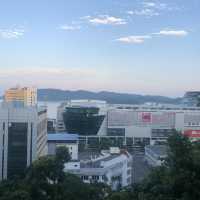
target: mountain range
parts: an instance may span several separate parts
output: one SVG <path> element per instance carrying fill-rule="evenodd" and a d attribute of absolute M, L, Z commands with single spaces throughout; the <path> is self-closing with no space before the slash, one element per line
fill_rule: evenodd
<path fill-rule="evenodd" d="M 133 94 L 125 93 L 107 92 L 109 91 L 94 92 L 82 90 L 73 91 L 69 90 L 51 89 L 38 89 L 38 101 L 61 101 L 75 99 L 85 99 L 104 100 L 108 102 L 108 103 L 119 104 L 141 104 L 149 102 L 159 103 L 174 104 L 178 104 L 180 103 L 182 98 L 172 98 L 163 96 L 145 95 Z"/>

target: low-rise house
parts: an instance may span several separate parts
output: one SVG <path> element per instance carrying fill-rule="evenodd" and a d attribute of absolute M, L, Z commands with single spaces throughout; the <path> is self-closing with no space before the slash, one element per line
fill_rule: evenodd
<path fill-rule="evenodd" d="M 65 171 L 71 173 L 72 173 L 78 176 L 86 183 L 92 183 L 97 182 L 104 183 L 110 186 L 114 190 L 131 185 L 132 181 L 132 157 L 127 151 L 123 150 L 124 151 L 120 150 L 112 149 L 108 152 L 109 151 L 104 151 L 100 154 L 98 155 L 94 155 L 88 154 L 88 157 L 84 155 L 82 158 L 80 155 L 80 161 L 78 162 L 70 162 L 65 164 Z"/>
<path fill-rule="evenodd" d="M 72 160 L 78 160 L 78 136 L 77 134 L 59 133 L 51 133 L 53 134 L 48 134 L 48 154 L 51 155 L 55 155 L 56 151 L 56 148 L 60 146 L 64 146 L 68 148 L 69 152 L 70 155 Z"/>

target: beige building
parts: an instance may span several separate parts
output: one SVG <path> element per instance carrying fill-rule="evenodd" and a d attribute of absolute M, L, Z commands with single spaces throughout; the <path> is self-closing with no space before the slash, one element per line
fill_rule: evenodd
<path fill-rule="evenodd" d="M 17 101 L 22 102 L 25 104 L 23 105 L 33 106 L 37 104 L 37 89 L 32 87 L 28 87 L 20 88 L 22 87 L 18 87 L 14 88 L 11 88 L 6 91 L 4 97 L 5 95 L 5 101 L 8 102 Z"/>

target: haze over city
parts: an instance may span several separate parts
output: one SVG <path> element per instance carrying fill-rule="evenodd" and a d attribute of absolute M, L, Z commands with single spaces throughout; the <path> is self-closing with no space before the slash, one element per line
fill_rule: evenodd
<path fill-rule="evenodd" d="M 200 73 L 200 11 L 200 0 L 16 0 L 0 0 L 0 200 L 200 200 Z"/>
<path fill-rule="evenodd" d="M 99 1 L 85 0 L 75 0 L 71 1 L 59 0 L 27 1 L 23 0 L 15 1 L 1 1 L 0 14 L 0 95 L 6 89 L 19 84 L 34 86 L 41 88 L 56 88 L 74 90 L 81 89 L 95 91 L 106 90 L 120 92 L 173 96 L 182 96 L 186 90 L 198 90 L 200 83 L 199 77 L 200 69 L 199 63 L 200 41 L 199 37 L 200 27 L 199 21 L 200 15 L 199 11 L 200 1 L 196 0 L 185 1 L 181 0 L 156 0 L 144 1 L 138 0 L 134 1 L 128 0 L 103 0 Z"/>

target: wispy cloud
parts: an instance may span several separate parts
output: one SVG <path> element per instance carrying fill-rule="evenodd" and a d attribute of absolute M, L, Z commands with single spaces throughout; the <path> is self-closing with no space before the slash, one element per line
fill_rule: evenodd
<path fill-rule="evenodd" d="M 156 3 L 154 2 L 143 2 L 141 3 L 145 6 L 143 7 L 156 7 Z"/>
<path fill-rule="evenodd" d="M 156 10 L 161 12 L 162 11 L 180 11 L 184 8 L 182 7 L 181 6 L 176 4 L 174 1 L 174 3 L 170 2 L 172 3 L 162 3 L 158 1 L 144 1 L 146 2 L 142 2 L 142 6 L 145 8 L 147 8 L 156 9 Z"/>
<path fill-rule="evenodd" d="M 154 8 L 160 10 L 168 9 L 169 6 L 165 3 L 153 2 L 142 2 L 142 5 L 146 8 Z"/>
<path fill-rule="evenodd" d="M 158 16 L 162 14 L 164 12 L 175 11 L 182 10 L 178 6 L 173 4 L 174 5 L 163 3 L 158 2 L 160 1 L 143 1 L 145 2 L 141 2 L 139 8 L 137 9 L 127 11 L 127 14 L 132 15 L 144 16 L 149 17 Z"/>
<path fill-rule="evenodd" d="M 183 37 L 188 35 L 188 31 L 184 30 L 161 30 L 160 32 L 156 33 L 153 34 L 155 35 L 170 36 Z"/>
<path fill-rule="evenodd" d="M 69 31 L 80 30 L 81 28 L 81 26 L 77 25 L 62 25 L 58 28 L 62 30 Z"/>
<path fill-rule="evenodd" d="M 150 16 L 150 17 L 154 16 L 158 16 L 159 14 L 160 13 L 155 11 L 155 10 L 147 8 L 139 10 L 128 11 L 127 13 L 130 15 L 146 16 Z"/>
<path fill-rule="evenodd" d="M 127 24 L 126 20 L 125 19 L 113 16 L 105 15 L 98 15 L 97 17 L 94 17 L 88 16 L 84 18 L 91 24 L 96 25 L 122 25 Z"/>
<path fill-rule="evenodd" d="M 123 37 L 117 39 L 115 40 L 123 43 L 134 44 L 140 44 L 144 43 L 147 39 L 151 39 L 156 38 L 156 35 L 165 36 L 165 37 L 167 36 L 171 37 L 169 36 L 180 37 L 184 37 L 188 35 L 189 33 L 188 31 L 184 30 L 171 30 L 167 29 L 169 30 L 162 30 L 156 33 L 154 33 L 143 35 L 134 35 Z"/>
<path fill-rule="evenodd" d="M 135 44 L 139 44 L 144 43 L 146 39 L 150 39 L 153 38 L 149 35 L 141 35 L 137 36 L 133 35 L 132 36 L 122 37 L 117 39 L 117 41 L 124 43 Z"/>
<path fill-rule="evenodd" d="M 25 30 L 23 29 L 0 29 L 0 38 L 7 39 L 17 39 L 23 36 L 25 32 Z"/>

